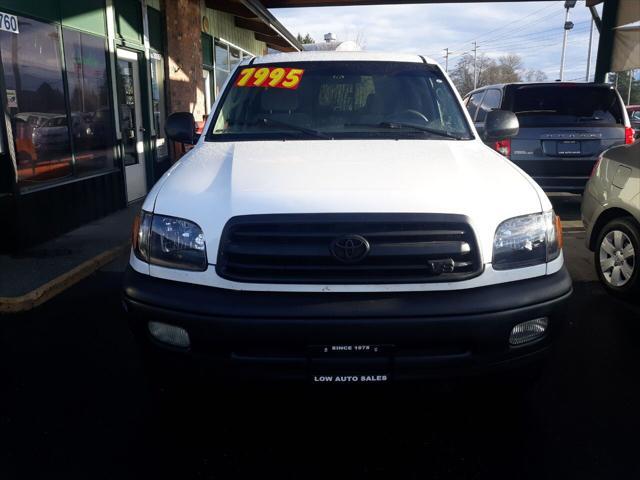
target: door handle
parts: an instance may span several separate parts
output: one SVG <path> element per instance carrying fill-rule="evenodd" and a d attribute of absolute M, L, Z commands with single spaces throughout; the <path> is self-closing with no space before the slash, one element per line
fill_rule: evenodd
<path fill-rule="evenodd" d="M 143 133 L 147 131 L 146 130 L 144 127 L 139 127 L 139 131 Z"/>

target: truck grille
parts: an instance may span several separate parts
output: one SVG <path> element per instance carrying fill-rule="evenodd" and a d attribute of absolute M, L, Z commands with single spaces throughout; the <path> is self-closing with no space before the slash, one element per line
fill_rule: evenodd
<path fill-rule="evenodd" d="M 275 214 L 231 217 L 222 233 L 216 268 L 218 276 L 229 280 L 247 283 L 300 284 L 379 284 L 442 282 L 460 281 L 477 275 L 483 270 L 475 235 L 465 216 L 445 214 Z"/>

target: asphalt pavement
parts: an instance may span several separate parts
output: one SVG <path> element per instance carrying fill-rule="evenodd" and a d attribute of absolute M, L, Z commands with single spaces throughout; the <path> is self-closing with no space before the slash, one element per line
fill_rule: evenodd
<path fill-rule="evenodd" d="M 138 352 L 119 303 L 121 275 L 127 260 L 124 256 L 33 311 L 0 317 L 0 479 L 206 479 L 251 478 L 305 479 L 362 478 L 389 479 L 640 479 L 640 465 L 637 454 L 640 413 L 639 365 L 640 309 L 607 295 L 596 281 L 591 254 L 584 246 L 584 233 L 578 228 L 566 234 L 565 254 L 576 288 L 563 326 L 558 332 L 548 373 L 533 387 L 524 393 L 506 381 L 474 382 L 468 385 L 346 388 L 209 385 L 208 390 L 193 389 L 168 404 L 160 404 L 149 388 Z M 554 199 L 564 218 L 577 217 L 578 198 Z"/>

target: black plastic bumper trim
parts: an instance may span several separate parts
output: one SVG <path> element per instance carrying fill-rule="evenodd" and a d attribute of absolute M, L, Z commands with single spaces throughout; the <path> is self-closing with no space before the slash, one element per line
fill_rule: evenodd
<path fill-rule="evenodd" d="M 411 292 L 375 292 L 353 293 L 329 292 L 274 292 L 230 290 L 159 279 L 136 272 L 129 266 L 125 272 L 123 292 L 125 302 L 129 302 L 171 312 L 218 317 L 258 319 L 262 318 L 289 319 L 335 319 L 348 320 L 380 318 L 412 319 L 410 318 L 474 315 L 518 309 L 547 302 L 567 296 L 572 292 L 572 282 L 566 267 L 554 274 L 513 282 L 460 290 Z"/>

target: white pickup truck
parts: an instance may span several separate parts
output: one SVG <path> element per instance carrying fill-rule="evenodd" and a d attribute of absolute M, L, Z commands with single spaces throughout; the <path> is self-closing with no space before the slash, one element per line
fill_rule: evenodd
<path fill-rule="evenodd" d="M 168 118 L 166 130 L 172 140 L 196 145 L 150 190 L 134 227 L 133 246 L 122 295 L 134 331 L 154 361 L 217 366 L 225 375 L 331 383 L 368 383 L 457 375 L 525 365 L 544 356 L 572 285 L 563 260 L 561 224 L 545 194 L 529 176 L 483 143 L 445 72 L 434 62 L 421 56 L 347 52 L 307 52 L 271 55 L 243 61 L 228 80 L 201 135 L 197 137 L 190 113 L 175 113 Z M 487 114 L 485 138 L 506 138 L 518 132 L 518 122 L 513 113 L 497 110 Z"/>

